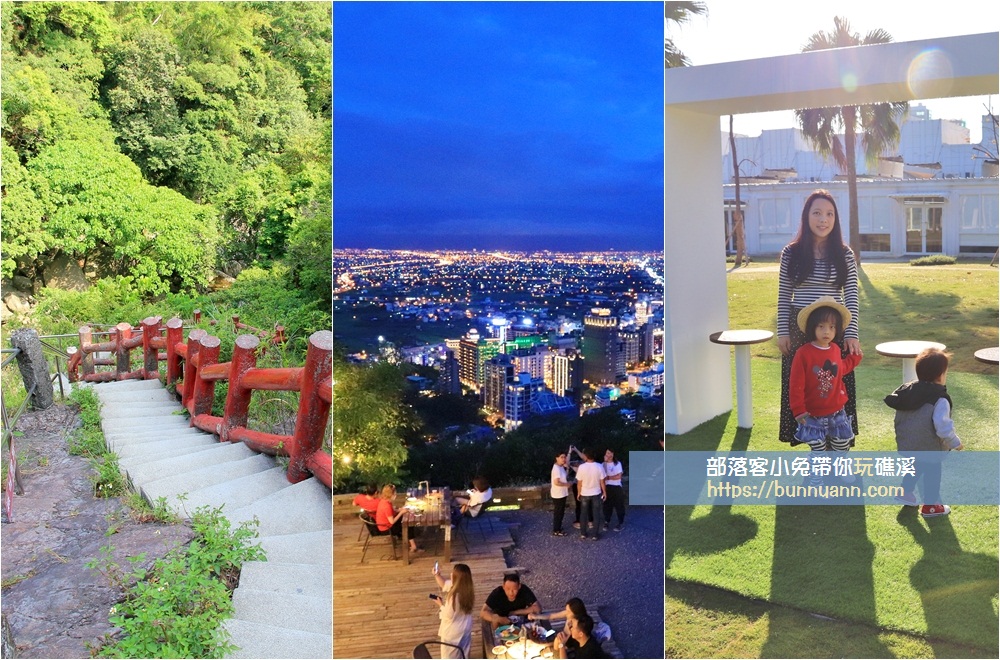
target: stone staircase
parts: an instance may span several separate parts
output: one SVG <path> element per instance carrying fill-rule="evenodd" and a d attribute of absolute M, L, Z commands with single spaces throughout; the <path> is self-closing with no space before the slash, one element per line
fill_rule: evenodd
<path fill-rule="evenodd" d="M 233 595 L 235 615 L 223 624 L 237 650 L 229 658 L 332 658 L 332 506 L 330 490 L 313 478 L 291 485 L 273 457 L 256 453 L 241 443 L 220 443 L 215 436 L 189 426 L 188 418 L 177 400 L 156 380 L 133 380 L 92 385 L 102 404 L 102 426 L 109 449 L 119 456 L 119 465 L 137 491 L 153 504 L 163 497 L 171 511 L 186 519 L 200 506 L 224 507 L 222 512 L 234 526 L 257 517 L 260 540 L 268 561 L 245 563 L 238 586 Z"/>

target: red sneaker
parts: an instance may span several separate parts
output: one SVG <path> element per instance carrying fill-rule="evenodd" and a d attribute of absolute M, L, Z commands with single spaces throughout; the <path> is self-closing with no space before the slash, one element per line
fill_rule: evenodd
<path fill-rule="evenodd" d="M 922 505 L 920 513 L 924 518 L 928 518 L 946 515 L 950 514 L 951 510 L 949 506 L 941 504 L 937 504 L 933 505 Z"/>

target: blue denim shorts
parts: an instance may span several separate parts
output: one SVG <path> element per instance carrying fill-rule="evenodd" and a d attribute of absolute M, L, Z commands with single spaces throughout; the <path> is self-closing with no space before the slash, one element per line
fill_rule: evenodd
<path fill-rule="evenodd" d="M 820 417 L 809 416 L 804 423 L 799 423 L 794 437 L 798 442 L 807 443 L 822 441 L 831 438 L 842 440 L 850 440 L 854 438 L 850 416 L 843 409 L 831 415 Z"/>

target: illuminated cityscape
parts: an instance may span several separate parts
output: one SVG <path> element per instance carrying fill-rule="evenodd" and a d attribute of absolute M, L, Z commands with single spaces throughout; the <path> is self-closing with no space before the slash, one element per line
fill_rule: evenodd
<path fill-rule="evenodd" d="M 477 394 L 494 423 L 503 420 L 506 429 L 516 428 L 528 414 L 577 413 L 607 405 L 623 393 L 639 394 L 645 398 L 662 396 L 663 306 L 663 253 L 613 252 L 562 253 L 549 251 L 523 252 L 472 251 L 333 250 L 334 279 L 333 316 L 335 338 L 354 361 L 393 359 L 433 369 L 436 378 L 413 378 L 412 385 L 441 392 Z"/>

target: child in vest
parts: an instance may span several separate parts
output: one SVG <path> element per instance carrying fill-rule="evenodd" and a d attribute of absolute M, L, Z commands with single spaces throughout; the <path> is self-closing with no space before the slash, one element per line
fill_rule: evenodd
<path fill-rule="evenodd" d="M 843 384 L 843 377 L 854 370 L 863 357 L 859 354 L 842 355 L 841 347 L 836 343 L 851 320 L 851 312 L 830 296 L 823 296 L 800 312 L 797 318 L 798 325 L 809 341 L 798 349 L 793 359 L 789 380 L 789 403 L 798 427 L 794 437 L 798 442 L 808 444 L 812 452 L 848 451 L 854 438 L 850 419 L 844 409 L 848 396 Z M 809 481 L 810 485 L 818 486 L 822 484 L 822 476 L 813 470 Z M 854 482 L 854 475 L 847 474 L 842 477 L 845 482 Z"/>
<path fill-rule="evenodd" d="M 922 480 L 921 492 L 923 496 L 922 516 L 926 518 L 950 514 L 950 507 L 940 502 L 941 462 L 950 450 L 961 450 L 964 446 L 954 430 L 954 424 L 950 416 L 952 405 L 945 386 L 949 361 L 949 355 L 937 349 L 925 349 L 916 358 L 917 380 L 903 385 L 885 398 L 885 403 L 896 411 L 894 423 L 898 451 L 918 452 L 913 474 L 904 476 L 902 484 L 905 493 L 896 499 L 908 506 L 917 506 L 915 487 L 918 480 Z"/>

